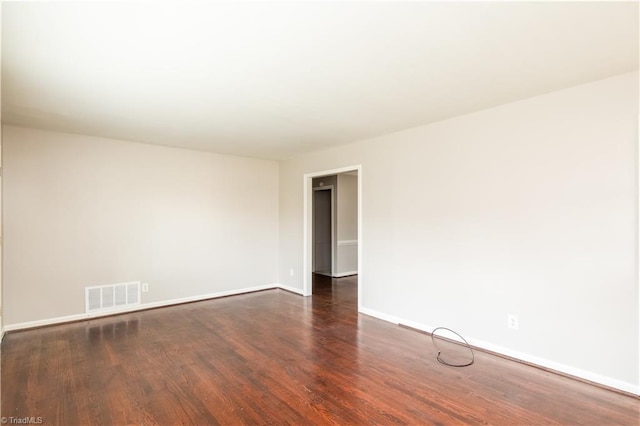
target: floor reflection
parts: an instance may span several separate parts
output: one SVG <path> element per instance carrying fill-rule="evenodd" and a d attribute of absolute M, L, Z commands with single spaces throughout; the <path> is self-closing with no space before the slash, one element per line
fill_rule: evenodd
<path fill-rule="evenodd" d="M 359 329 L 353 325 L 357 323 L 357 276 L 334 278 L 313 274 L 313 295 L 311 299 L 311 310 L 310 357 L 315 368 L 311 375 L 313 379 L 309 385 L 309 390 L 318 394 L 329 395 L 336 401 L 348 401 L 351 406 L 358 406 L 358 396 L 351 392 L 346 392 L 342 390 L 350 387 L 335 387 L 330 384 L 340 382 L 354 385 L 358 383 L 360 364 Z M 327 360 L 331 360 L 331 365 L 327 366 Z"/>
<path fill-rule="evenodd" d="M 140 325 L 140 319 L 136 318 L 127 320 L 123 320 L 114 316 L 114 320 L 106 323 L 101 323 L 89 325 L 85 328 L 87 340 L 94 345 L 105 340 L 114 340 L 129 337 L 136 336 L 138 333 Z"/>

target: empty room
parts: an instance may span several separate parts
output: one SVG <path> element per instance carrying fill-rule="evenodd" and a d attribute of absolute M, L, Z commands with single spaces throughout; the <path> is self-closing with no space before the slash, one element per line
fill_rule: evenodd
<path fill-rule="evenodd" d="M 242 1 L 2 1 L 1 6 L 1 148 L 0 415 L 2 424 L 121 425 L 528 424 L 637 425 L 640 420 L 639 161 L 639 3 L 633 2 Z"/>

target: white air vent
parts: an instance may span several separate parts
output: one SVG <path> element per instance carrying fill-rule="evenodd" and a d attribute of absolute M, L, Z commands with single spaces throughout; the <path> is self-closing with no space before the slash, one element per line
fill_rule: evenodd
<path fill-rule="evenodd" d="M 124 307 L 140 305 L 140 282 L 131 282 L 125 283 L 100 286 L 85 287 L 86 313 L 92 313 L 97 312 L 118 310 Z"/>

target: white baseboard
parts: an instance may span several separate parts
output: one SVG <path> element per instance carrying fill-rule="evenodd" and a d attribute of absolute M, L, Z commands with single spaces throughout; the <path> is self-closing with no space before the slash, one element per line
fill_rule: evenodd
<path fill-rule="evenodd" d="M 304 296 L 304 293 L 302 289 L 297 288 L 281 284 L 277 284 L 277 288 L 278 287 L 283 290 L 301 295 L 302 296 Z"/>
<path fill-rule="evenodd" d="M 483 349 L 534 365 L 589 381 L 636 395 L 640 395 L 640 386 L 629 383 L 560 363 L 517 351 L 474 338 L 464 336 L 469 344 L 478 348 Z M 414 322 L 380 312 L 369 308 L 361 307 L 359 312 L 386 321 L 396 324 L 410 327 L 424 332 L 431 333 L 436 327 L 430 326 Z"/>
<path fill-rule="evenodd" d="M 582 379 L 627 392 L 636 395 L 640 396 L 640 387 L 631 383 L 625 382 L 602 375 L 570 366 L 546 359 L 506 348 L 481 340 L 469 337 L 468 341 L 471 345 L 481 348 L 532 364 Z"/>
<path fill-rule="evenodd" d="M 334 274 L 334 278 L 339 278 L 349 276 L 357 275 L 358 273 L 358 271 L 350 271 L 346 272 L 338 273 Z"/>
<path fill-rule="evenodd" d="M 314 271 L 313 273 L 315 274 L 324 276 L 332 278 L 339 278 L 348 276 L 357 275 L 359 271 L 353 271 L 338 273 L 331 273 L 319 271 Z"/>
<path fill-rule="evenodd" d="M 119 310 L 112 310 L 105 312 L 87 314 L 85 313 L 47 319 L 7 325 L 2 330 L 3 336 L 5 331 L 11 331 L 32 328 L 83 320 L 102 317 L 117 314 L 121 314 L 143 310 L 180 304 L 241 294 L 264 290 L 279 288 L 280 284 L 269 284 L 258 286 L 241 289 L 225 291 L 195 296 L 174 299 L 157 302 L 145 303 L 139 305 L 127 307 Z"/>
<path fill-rule="evenodd" d="M 360 307 L 359 312 L 391 323 L 400 324 L 401 318 L 390 315 L 371 309 L 364 307 Z"/>

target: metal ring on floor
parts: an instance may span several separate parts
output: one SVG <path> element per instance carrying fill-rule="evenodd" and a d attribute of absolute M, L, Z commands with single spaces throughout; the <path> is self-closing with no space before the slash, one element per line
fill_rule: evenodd
<path fill-rule="evenodd" d="M 454 367 L 464 367 L 472 365 L 474 363 L 475 357 L 473 350 L 467 341 L 458 333 L 448 328 L 442 327 L 437 327 L 432 331 L 431 335 L 432 343 L 436 348 L 438 352 L 436 358 L 438 362 L 444 365 Z M 440 357 L 442 351 L 434 339 L 434 336 L 438 330 L 445 330 L 450 332 L 454 334 L 459 337 L 471 354 L 471 359 L 468 363 L 456 364 L 450 363 Z M 460 344 L 460 342 L 455 342 L 456 344 Z M 442 339 L 452 340 L 445 338 Z"/>

